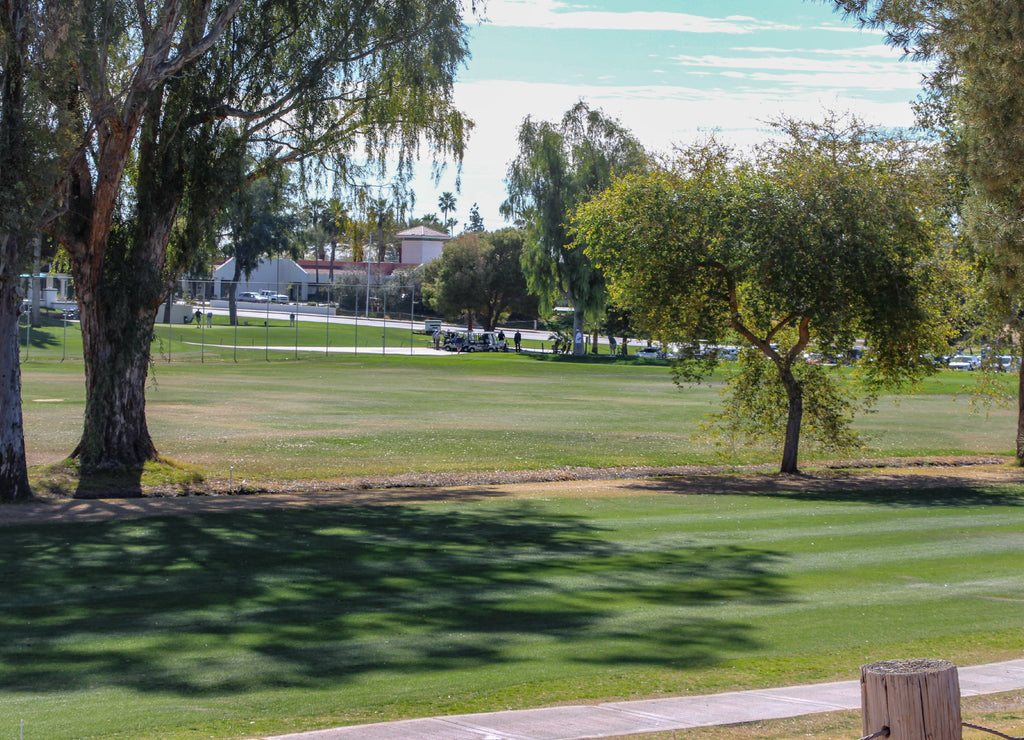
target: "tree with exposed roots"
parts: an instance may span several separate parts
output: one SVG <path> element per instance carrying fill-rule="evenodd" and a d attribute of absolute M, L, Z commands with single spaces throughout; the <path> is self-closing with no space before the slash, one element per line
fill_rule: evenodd
<path fill-rule="evenodd" d="M 81 2 L 76 84 L 67 91 L 67 108 L 82 112 L 77 129 L 85 142 L 65 179 L 66 215 L 50 227 L 69 252 L 80 309 L 86 377 L 86 405 L 83 433 L 75 452 L 84 467 L 135 467 L 158 456 L 145 420 L 145 388 L 156 310 L 215 223 L 216 213 L 235 191 L 277 168 L 296 162 L 330 161 L 334 174 L 352 182 L 396 159 L 398 181 L 409 181 L 414 155 L 425 142 L 438 158 L 460 158 L 470 123 L 453 107 L 451 92 L 455 73 L 466 54 L 462 0 L 415 0 L 397 5 L 383 0 L 223 0 L 205 5 L 176 0 L 154 5 L 105 0 Z"/>
<path fill-rule="evenodd" d="M 930 221 L 917 166 L 916 144 L 877 136 L 855 122 L 829 120 L 822 124 L 783 122 L 784 141 L 761 150 L 752 161 L 737 161 L 728 150 L 712 143 L 687 150 L 673 168 L 623 179 L 578 210 L 575 221 L 580 245 L 607 277 L 614 302 L 630 310 L 633 323 L 648 335 L 689 348 L 679 370 L 682 378 L 699 377 L 714 365 L 716 355 L 702 350 L 737 336 L 749 348 L 747 381 L 734 384 L 733 393 L 749 391 L 734 408 L 763 416 L 783 445 L 780 472 L 796 474 L 805 404 L 810 397 L 818 427 L 834 436 L 847 433 L 841 417 L 846 408 L 825 377 L 808 369 L 802 354 L 810 347 L 826 356 L 840 356 L 865 337 L 871 352 L 862 372 L 873 388 L 913 381 L 934 368 L 925 355 L 945 345 L 943 314 L 934 303 L 942 276 L 935 271 L 935 223 Z M 780 393 L 754 397 L 772 377 Z"/>

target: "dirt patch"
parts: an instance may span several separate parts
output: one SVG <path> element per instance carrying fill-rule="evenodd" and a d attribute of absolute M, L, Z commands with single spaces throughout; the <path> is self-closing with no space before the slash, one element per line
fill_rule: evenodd
<path fill-rule="evenodd" d="M 770 473 L 772 466 L 727 467 L 715 466 L 686 466 L 667 468 L 570 469 L 539 471 L 499 471 L 484 474 L 384 476 L 358 479 L 296 483 L 269 489 L 232 490 L 216 482 L 184 494 L 180 490 L 157 487 L 144 491 L 141 498 L 107 498 L 79 499 L 43 496 L 32 502 L 0 506 L 0 526 L 70 522 L 101 521 L 123 518 L 253 510 L 424 503 L 514 497 L 591 497 L 654 493 L 698 495 L 712 493 L 805 493 L 878 490 L 921 491 L 1024 484 L 1024 468 L 1012 466 L 1010 458 L 965 456 L 828 462 L 797 476 Z"/>

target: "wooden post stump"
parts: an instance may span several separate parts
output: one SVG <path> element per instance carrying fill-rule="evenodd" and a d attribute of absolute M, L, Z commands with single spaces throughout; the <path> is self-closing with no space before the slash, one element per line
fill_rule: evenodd
<path fill-rule="evenodd" d="M 961 700 L 957 669 L 954 664 L 944 660 L 920 659 L 883 661 L 861 666 L 861 687 L 864 735 L 869 735 L 889 727 L 889 740 L 962 740 Z"/>

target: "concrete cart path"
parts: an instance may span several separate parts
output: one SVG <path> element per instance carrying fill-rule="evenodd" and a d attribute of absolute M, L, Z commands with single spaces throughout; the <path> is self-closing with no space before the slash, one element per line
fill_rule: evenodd
<path fill-rule="evenodd" d="M 792 717 L 817 713 L 861 708 L 859 679 L 843 682 L 746 691 L 704 696 L 681 697 L 438 717 L 354 726 L 266 738 L 262 740 L 578 740 Z M 958 669 L 962 697 L 1024 689 L 1024 658 L 1005 662 Z"/>

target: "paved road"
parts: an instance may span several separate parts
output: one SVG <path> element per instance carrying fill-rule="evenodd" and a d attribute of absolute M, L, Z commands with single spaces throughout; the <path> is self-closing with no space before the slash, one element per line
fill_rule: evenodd
<path fill-rule="evenodd" d="M 261 740 L 585 740 L 638 733 L 676 730 L 770 719 L 779 719 L 817 713 L 861 708 L 859 679 L 843 682 L 727 693 L 707 696 L 679 697 L 648 700 L 439 717 L 339 728 L 267 738 Z M 1024 689 L 1024 659 L 958 669 L 962 697 Z"/>

